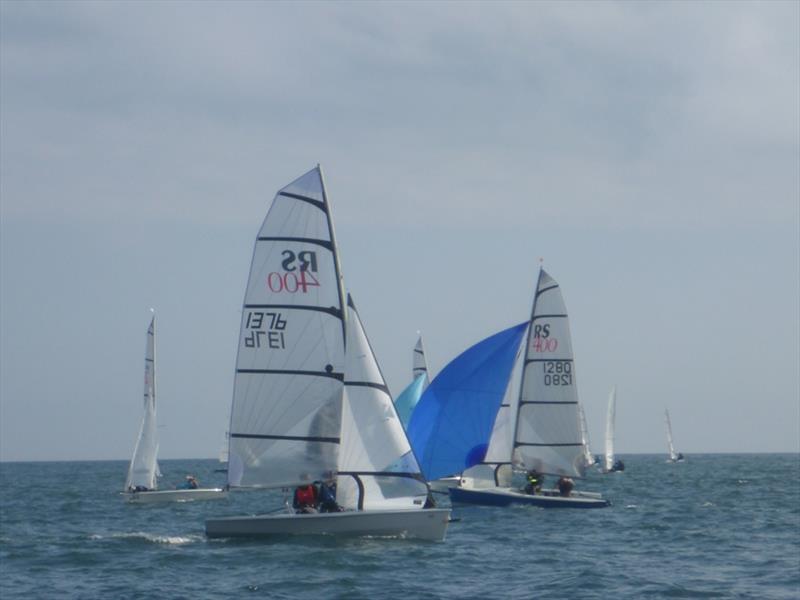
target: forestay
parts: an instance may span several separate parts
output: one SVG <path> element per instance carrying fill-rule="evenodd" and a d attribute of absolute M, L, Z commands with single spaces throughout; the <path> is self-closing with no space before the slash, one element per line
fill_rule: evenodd
<path fill-rule="evenodd" d="M 412 415 L 408 430 L 409 438 L 426 477 L 431 480 L 459 473 L 484 460 L 495 420 L 507 387 L 522 336 L 528 324 L 526 322 L 500 332 L 476 344 L 451 361 L 435 378 L 424 393 Z"/>
<path fill-rule="evenodd" d="M 528 333 L 515 439 L 516 450 L 525 467 L 549 474 L 579 477 L 584 474 L 584 466 L 577 408 L 578 402 L 568 317 L 559 285 L 542 269 L 539 275 Z"/>
<path fill-rule="evenodd" d="M 337 480 L 337 502 L 345 508 L 365 510 L 422 508 L 427 494 L 427 488 L 408 440 L 352 299 L 348 297 L 348 319 L 344 401 L 342 406 L 341 441 L 339 460 L 339 476 Z"/>
<path fill-rule="evenodd" d="M 126 491 L 140 486 L 151 490 L 157 489 L 156 478 L 158 473 L 157 458 L 158 446 L 156 416 L 155 367 L 155 317 L 153 316 L 147 331 L 145 357 L 144 380 L 144 414 L 139 434 L 127 475 L 125 486 Z"/>
<path fill-rule="evenodd" d="M 329 478 L 337 467 L 344 371 L 344 330 L 343 293 L 332 222 L 321 173 L 318 166 L 279 191 L 276 195 L 256 239 L 242 313 L 229 436 L 229 483 L 234 486 L 282 487 Z"/>

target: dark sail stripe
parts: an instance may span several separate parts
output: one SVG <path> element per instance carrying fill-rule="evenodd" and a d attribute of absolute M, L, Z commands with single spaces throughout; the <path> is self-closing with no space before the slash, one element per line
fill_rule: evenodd
<path fill-rule="evenodd" d="M 559 287 L 558 283 L 538 290 L 536 295 L 537 297 L 542 294 L 553 289 L 555 289 Z"/>
<path fill-rule="evenodd" d="M 584 445 L 581 443 L 533 443 L 515 442 L 514 446 L 540 447 L 581 447 Z"/>
<path fill-rule="evenodd" d="M 269 304 L 245 304 L 242 308 L 247 309 L 269 310 L 270 309 L 299 310 L 318 311 L 327 313 L 339 319 L 342 319 L 342 311 L 333 306 L 328 307 L 308 305 L 291 305 Z"/>
<path fill-rule="evenodd" d="M 323 247 L 330 251 L 334 250 L 331 241 L 314 238 L 292 237 L 264 236 L 259 236 L 256 241 L 282 241 L 304 243 L 315 244 Z"/>
<path fill-rule="evenodd" d="M 344 384 L 345 386 L 368 387 L 376 389 L 382 391 L 391 397 L 391 394 L 387 386 L 383 384 L 379 383 L 372 382 L 354 381 L 345 381 Z"/>
<path fill-rule="evenodd" d="M 236 373 L 253 374 L 303 375 L 325 377 L 336 379 L 340 381 L 344 381 L 344 374 L 339 372 L 292 370 L 266 369 L 237 369 Z"/>
<path fill-rule="evenodd" d="M 287 441 L 323 442 L 328 443 L 340 443 L 340 438 L 336 437 L 304 436 L 290 436 L 280 435 L 258 434 L 234 433 L 230 433 L 230 438 L 261 439 Z"/>
<path fill-rule="evenodd" d="M 533 316 L 532 320 L 535 320 L 549 318 L 566 318 L 569 316 L 566 314 L 540 314 L 542 315 L 537 315 Z"/>
<path fill-rule="evenodd" d="M 277 195 L 295 199 L 312 204 L 327 214 L 327 209 L 324 202 L 316 199 L 301 195 L 283 191 L 279 191 Z"/>

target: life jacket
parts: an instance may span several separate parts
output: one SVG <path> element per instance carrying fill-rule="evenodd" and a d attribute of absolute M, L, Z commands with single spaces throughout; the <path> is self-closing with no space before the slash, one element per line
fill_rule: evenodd
<path fill-rule="evenodd" d="M 316 502 L 316 497 L 315 488 L 310 485 L 296 488 L 295 497 L 296 503 L 301 506 L 313 506 Z"/>

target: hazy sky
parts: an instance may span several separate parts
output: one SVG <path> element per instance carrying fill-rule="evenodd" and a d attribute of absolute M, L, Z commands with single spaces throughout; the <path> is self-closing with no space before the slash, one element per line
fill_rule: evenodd
<path fill-rule="evenodd" d="M 320 162 L 328 184 L 345 278 L 394 394 L 411 381 L 411 350 L 421 329 L 433 373 L 469 345 L 528 317 L 540 257 L 563 291 L 571 319 L 578 385 L 595 451 L 601 447 L 608 391 L 616 383 L 618 452 L 665 452 L 663 410 L 670 408 L 677 450 L 692 452 L 800 451 L 800 2 L 428 3 L 0 2 L 0 8 L 0 459 L 129 459 L 140 422 L 145 335 L 151 306 L 157 310 L 159 432 L 162 458 L 217 456 L 227 428 L 241 306 L 255 236 L 275 191 Z"/>

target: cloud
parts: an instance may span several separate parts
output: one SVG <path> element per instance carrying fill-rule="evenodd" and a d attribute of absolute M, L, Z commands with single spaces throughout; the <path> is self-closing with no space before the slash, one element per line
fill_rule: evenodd
<path fill-rule="evenodd" d="M 512 228 L 527 221 L 532 203 L 545 218 L 611 227 L 734 226 L 755 222 L 769 225 L 797 218 L 799 141 L 797 4 L 482 3 L 443 4 L 281 3 L 164 3 L 91 3 L 51 4 L 3 3 L 3 213 L 41 218 L 234 220 L 264 205 L 276 188 L 319 161 L 326 165 L 334 193 L 367 222 L 382 220 L 412 224 L 420 213 L 439 226 Z"/>

